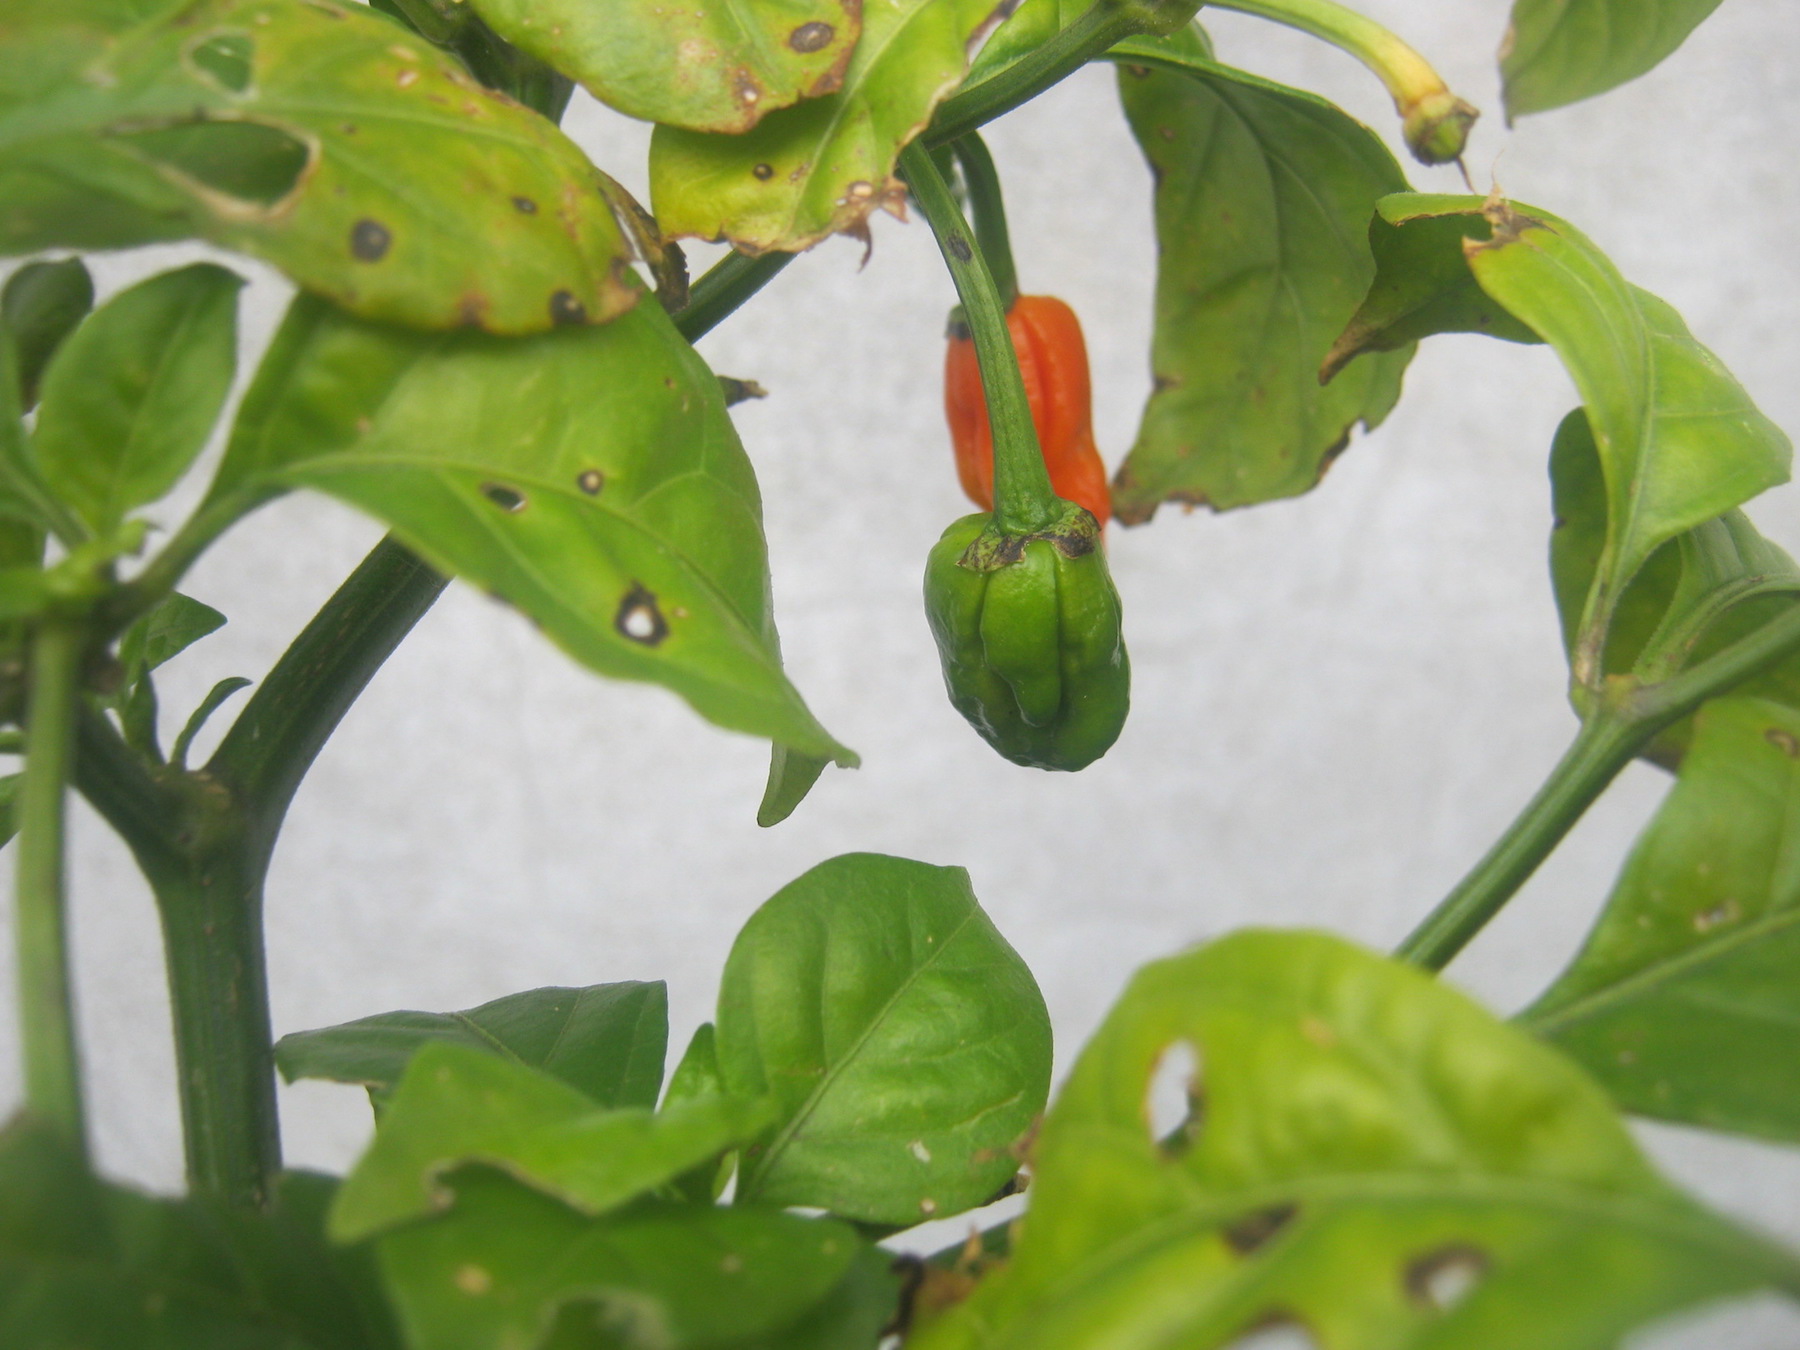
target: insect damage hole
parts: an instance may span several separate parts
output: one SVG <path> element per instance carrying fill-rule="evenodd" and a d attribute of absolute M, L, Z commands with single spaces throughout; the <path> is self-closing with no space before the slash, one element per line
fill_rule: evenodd
<path fill-rule="evenodd" d="M 481 492 L 492 502 L 508 513 L 515 514 L 524 510 L 527 504 L 527 499 L 524 494 L 514 489 L 498 483 L 487 483 L 482 485 Z"/>
<path fill-rule="evenodd" d="M 1407 1294 L 1417 1305 L 1441 1312 L 1447 1311 L 1465 1299 L 1479 1282 L 1488 1267 L 1488 1258 L 1482 1250 L 1467 1244 L 1453 1244 L 1424 1255 L 1409 1263 L 1405 1270 L 1403 1280 Z"/>
<path fill-rule="evenodd" d="M 655 595 L 639 583 L 634 583 L 620 603 L 614 622 L 615 629 L 628 640 L 650 647 L 658 646 L 669 634 L 668 625 L 658 605 Z"/>
<path fill-rule="evenodd" d="M 1298 1319 L 1288 1313 L 1272 1313 L 1260 1319 L 1224 1346 L 1220 1350 L 1318 1350 L 1318 1343 L 1304 1324 Z"/>
<path fill-rule="evenodd" d="M 1164 1047 L 1149 1076 L 1143 1108 L 1147 1127 L 1152 1141 L 1166 1157 L 1178 1157 L 1191 1146 L 1200 1122 L 1202 1094 L 1199 1051 L 1191 1040 L 1183 1039 Z"/>
<path fill-rule="evenodd" d="M 253 74 L 254 43 L 248 35 L 221 31 L 194 44 L 186 53 L 187 64 L 203 79 L 227 93 L 244 93 L 251 85 Z"/>

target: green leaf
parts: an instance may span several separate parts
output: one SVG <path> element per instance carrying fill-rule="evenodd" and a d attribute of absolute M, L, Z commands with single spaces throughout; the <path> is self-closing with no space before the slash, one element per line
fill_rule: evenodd
<path fill-rule="evenodd" d="M 1606 92 L 1647 72 L 1678 48 L 1692 30 L 1716 9 L 1721 0 L 1515 0 L 1500 59 L 1507 119 L 1562 106 Z"/>
<path fill-rule="evenodd" d="M 15 803 L 18 791 L 23 778 L 22 773 L 13 773 L 0 778 L 0 847 L 11 840 L 18 830 L 15 812 Z"/>
<path fill-rule="evenodd" d="M 772 747 L 770 767 L 763 798 L 757 814 L 757 824 L 767 829 L 788 818 L 809 793 L 831 760 L 826 758 L 793 752 L 788 747 L 778 744 Z"/>
<path fill-rule="evenodd" d="M 92 280 L 81 258 L 71 258 L 59 261 L 28 263 L 10 275 L 0 296 L 0 323 L 12 331 L 18 365 L 17 375 L 21 408 L 28 410 L 37 404 L 39 380 L 55 350 L 91 309 L 94 296 Z"/>
<path fill-rule="evenodd" d="M 1796 1279 L 1796 1259 L 1687 1201 L 1653 1173 L 1601 1091 L 1575 1065 L 1424 973 L 1322 934 L 1246 931 L 1141 970 L 1077 1062 L 1034 1147 L 1031 1206 L 1004 1267 L 983 1281 L 968 1301 L 909 1343 L 909 1350 L 1088 1350 L 1129 1345 L 1211 1350 L 1263 1329 L 1294 1325 L 1331 1350 L 1516 1346 L 1560 1350 L 1611 1346 L 1640 1322 L 1704 1300 Z M 1175 1129 L 1158 1119 L 1163 1089 L 1187 1088 L 1187 1118 Z M 1198 1064 L 1200 1077 L 1171 1082 L 1170 1072 Z"/>
<path fill-rule="evenodd" d="M 195 643 L 224 626 L 227 620 L 219 611 L 180 592 L 173 592 L 132 624 L 120 641 L 119 658 L 124 670 L 126 684 L 132 683 L 160 667 Z"/>
<path fill-rule="evenodd" d="M 389 1314 L 372 1286 L 364 1251 L 332 1249 L 321 1238 L 320 1219 L 334 1183 L 327 1178 L 288 1173 L 282 1180 L 273 1211 L 246 1211 L 198 1198 L 176 1201 L 153 1199 L 96 1181 L 51 1133 L 19 1118 L 0 1134 L 0 1343 L 12 1350 L 71 1350 L 75 1347 L 127 1347 L 131 1350 L 399 1350 Z"/>
<path fill-rule="evenodd" d="M 867 1248 L 846 1225 L 777 1212 L 650 1203 L 616 1216 L 593 1221 L 494 1173 L 473 1169 L 456 1174 L 454 1207 L 443 1217 L 394 1232 L 379 1241 L 381 1265 L 412 1345 L 439 1350 L 532 1350 L 536 1347 L 604 1346 L 612 1350 L 736 1350 L 743 1342 L 802 1322 L 860 1268 Z M 851 1342 L 828 1342 L 819 1350 L 860 1350 Z M 783 1335 L 770 1335 L 770 1347 L 790 1345 Z"/>
<path fill-rule="evenodd" d="M 414 1054 L 391 1098 L 374 1141 L 345 1182 L 332 1213 L 331 1233 L 338 1241 L 354 1241 L 445 1209 L 452 1201 L 442 1177 L 471 1162 L 492 1166 L 592 1217 L 619 1208 L 755 1135 L 772 1117 L 768 1103 L 733 1097 L 710 1097 L 671 1106 L 658 1113 L 639 1107 L 605 1108 L 550 1074 L 469 1046 L 435 1041 Z"/>
<path fill-rule="evenodd" d="M 137 507 L 156 501 L 173 487 L 204 446 L 236 372 L 236 298 L 244 279 L 221 267 L 202 263 L 155 276 L 118 294 L 87 318 L 57 351 L 43 378 L 43 399 L 30 449 L 48 486 L 98 534 L 110 533 Z"/>
<path fill-rule="evenodd" d="M 210 717 L 235 693 L 251 686 L 253 681 L 243 677 L 228 677 L 217 682 L 190 716 L 178 735 L 171 752 L 170 762 L 176 769 L 186 769 L 187 757 L 193 741 Z"/>
<path fill-rule="evenodd" d="M 717 1057 L 716 1030 L 713 1023 L 707 1021 L 697 1028 L 670 1078 L 664 1106 L 672 1105 L 727 1094 Z"/>
<path fill-rule="evenodd" d="M 1006 0 L 863 0 L 861 37 L 838 92 L 771 113 L 744 135 L 730 136 L 660 125 L 653 136 L 650 165 L 653 206 L 658 220 L 669 234 L 727 240 L 743 252 L 799 251 L 839 232 L 866 237 L 868 216 L 876 207 L 902 212 L 905 188 L 893 175 L 900 149 L 925 127 L 935 106 L 957 88 L 967 68 L 967 45 L 974 34 L 1008 10 Z"/>
<path fill-rule="evenodd" d="M 1155 177 L 1155 215 L 1159 254 L 1152 361 L 1155 383 L 1135 444 L 1113 483 L 1114 512 L 1127 524 L 1148 520 L 1163 500 L 1204 503 L 1223 510 L 1305 492 L 1315 486 L 1358 422 L 1374 427 L 1396 402 L 1410 347 L 1380 357 L 1325 388 L 1316 375 L 1328 348 L 1356 308 L 1374 272 L 1364 225 L 1379 198 L 1405 185 L 1401 171 L 1378 137 L 1326 101 L 1187 54 L 1150 59 L 1168 44 L 1135 43 L 1126 50 L 1119 83 L 1127 116 Z"/>
<path fill-rule="evenodd" d="M 429 328 L 475 325 L 499 333 L 530 333 L 561 323 L 603 322 L 635 302 L 627 247 L 590 162 L 551 123 L 476 82 L 456 60 L 366 6 L 327 0 L 212 0 L 157 4 L 154 18 L 129 29 L 99 7 L 52 0 L 15 0 L 0 19 L 0 254 L 60 246 L 107 248 L 193 236 L 264 258 L 305 286 L 364 316 Z"/>
<path fill-rule="evenodd" d="M 1017 1149 L 1047 1096 L 1052 1047 L 1047 1013 L 1031 973 L 979 908 L 964 871 L 873 854 L 850 854 L 822 863 L 777 893 L 752 916 L 734 944 L 722 979 L 717 1018 L 717 1055 L 726 1090 L 745 1097 L 774 1096 L 780 1119 L 745 1154 L 738 1199 L 817 1207 L 862 1221 L 908 1225 L 987 1202 L 1018 1169 Z"/>
<path fill-rule="evenodd" d="M 1644 1115 L 1800 1142 L 1800 988 L 1792 975 L 1800 965 L 1800 833 L 1794 807 L 1800 800 L 1800 710 L 1759 699 L 1734 697 L 1705 704 L 1674 788 L 1633 851 L 1593 932 L 1570 966 L 1519 1020 L 1584 1063 L 1624 1107 Z"/>
<path fill-rule="evenodd" d="M 500 36 L 579 81 L 597 98 L 631 117 L 694 130 L 733 133 L 747 132 L 765 113 L 838 90 L 858 40 L 860 5 L 849 0 L 740 0 L 712 7 L 678 7 L 631 0 L 472 0 L 472 6 Z"/>
<path fill-rule="evenodd" d="M 275 1044 L 275 1061 L 285 1080 L 320 1079 L 364 1085 L 379 1099 L 387 1098 L 413 1056 L 426 1045 L 443 1042 L 479 1049 L 543 1072 L 572 1086 L 600 1107 L 654 1106 L 661 1084 L 667 1039 L 667 995 L 664 983 L 629 981 L 578 988 L 547 987 L 510 995 L 465 1011 L 444 1014 L 407 1011 L 390 1012 L 331 1027 L 288 1034 Z"/>
<path fill-rule="evenodd" d="M 315 487 L 375 515 L 438 570 L 457 575 L 515 605 L 580 662 L 605 675 L 663 683 L 720 726 L 761 736 L 850 765 L 856 758 L 821 728 L 783 674 L 772 623 L 759 491 L 712 374 L 656 304 L 643 305 L 612 323 L 505 341 L 474 332 L 426 335 L 372 325 L 303 297 L 291 311 L 253 383 L 205 512 L 225 521 L 289 487 Z"/>

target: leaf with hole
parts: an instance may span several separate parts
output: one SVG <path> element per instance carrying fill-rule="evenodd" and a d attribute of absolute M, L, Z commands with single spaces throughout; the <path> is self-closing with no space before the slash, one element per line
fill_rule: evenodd
<path fill-rule="evenodd" d="M 903 214 L 905 190 L 894 174 L 900 149 L 925 127 L 934 108 L 964 79 L 969 39 L 1008 10 L 1005 0 L 863 0 L 861 37 L 837 92 L 771 113 L 744 135 L 727 135 L 658 126 L 651 145 L 652 202 L 657 218 L 670 235 L 726 240 L 744 252 L 799 251 L 839 232 L 866 238 L 868 217 L 877 207 Z"/>
<path fill-rule="evenodd" d="M 97 534 L 109 534 L 136 508 L 156 501 L 172 488 L 204 446 L 232 384 L 236 362 L 236 306 L 243 278 L 217 265 L 202 263 L 154 276 L 119 293 L 85 319 L 54 353 L 42 380 L 42 402 L 29 449 L 46 485 Z"/>
<path fill-rule="evenodd" d="M 1800 962 L 1800 838 L 1794 807 L 1800 799 L 1800 708 L 1734 696 L 1704 705 L 1676 785 L 1636 846 L 1596 926 L 1571 964 L 1519 1020 L 1583 1062 L 1626 1109 L 1660 1118 L 1800 1142 L 1800 989 L 1793 976 Z"/>
<path fill-rule="evenodd" d="M 856 0 L 740 0 L 715 6 L 678 7 L 636 0 L 468 0 L 497 34 L 583 84 L 597 98 L 631 117 L 672 126 L 733 134 L 749 131 L 765 113 L 838 90 L 857 43 L 862 5 Z"/>
<path fill-rule="evenodd" d="M 433 1042 L 414 1054 L 390 1099 L 374 1141 L 347 1178 L 334 1206 L 329 1230 L 337 1241 L 355 1241 L 443 1210 L 452 1202 L 443 1177 L 472 1162 L 491 1166 L 585 1214 L 601 1215 L 651 1192 L 756 1135 L 772 1117 L 769 1102 L 741 1097 L 706 1097 L 652 1111 L 642 1107 L 603 1107 L 558 1078 L 488 1051 L 450 1042 Z"/>
<path fill-rule="evenodd" d="M 1674 52 L 1694 29 L 1718 7 L 1720 0 L 1515 0 L 1501 55 L 1504 100 L 1508 119 L 1559 107 L 1603 93 L 1644 74 Z"/>
<path fill-rule="evenodd" d="M 322 1079 L 366 1086 L 377 1101 L 386 1100 L 413 1056 L 426 1045 L 447 1042 L 485 1051 L 541 1071 L 572 1086 L 601 1107 L 654 1106 L 660 1089 L 667 1044 L 667 992 L 664 983 L 630 981 L 577 988 L 547 987 L 509 995 L 466 1011 L 447 1013 L 394 1011 L 331 1027 L 284 1035 L 275 1046 L 275 1061 L 285 1080 Z"/>
<path fill-rule="evenodd" d="M 1033 1148 L 1031 1202 L 1006 1263 L 958 1307 L 908 1344 L 918 1350 L 1085 1350 L 1136 1344 L 1211 1350 L 1280 1325 L 1330 1350 L 1485 1350 L 1499 1345 L 1568 1350 L 1614 1345 L 1630 1328 L 1689 1305 L 1769 1285 L 1796 1286 L 1800 1260 L 1691 1203 L 1654 1174 L 1601 1090 L 1574 1064 L 1428 975 L 1323 934 L 1248 930 L 1141 970 L 1077 1061 Z M 1179 1109 L 1165 1116 L 1163 1090 L 1173 1088 Z"/>
<path fill-rule="evenodd" d="M 761 1345 L 801 1350 L 798 1334 L 813 1319 L 843 1306 L 842 1285 L 866 1277 L 866 1246 L 847 1225 L 774 1211 L 648 1202 L 613 1216 L 593 1220 L 487 1169 L 473 1168 L 451 1177 L 455 1202 L 443 1216 L 395 1231 L 378 1242 L 384 1280 L 412 1345 L 441 1350 L 534 1350 L 538 1347 L 604 1346 L 612 1350 L 734 1350 Z M 856 1342 L 826 1342 L 819 1350 L 839 1350 Z"/>
<path fill-rule="evenodd" d="M 1400 169 L 1377 136 L 1323 99 L 1244 74 L 1166 44 L 1137 43 L 1124 54 L 1118 81 L 1127 116 L 1155 179 L 1155 220 L 1159 251 L 1152 358 L 1155 383 L 1134 445 L 1113 483 L 1114 511 L 1127 524 L 1147 520 L 1164 500 L 1202 503 L 1224 510 L 1305 492 L 1315 486 L 1358 422 L 1374 427 L 1396 403 L 1410 347 L 1381 355 L 1328 387 L 1317 380 L 1319 364 L 1366 290 L 1373 272 L 1365 224 L 1379 198 L 1405 186 Z"/>
<path fill-rule="evenodd" d="M 57 261 L 27 263 L 12 274 L 0 292 L 0 322 L 11 331 L 18 365 L 17 378 L 21 408 L 28 410 L 37 404 L 39 382 L 50 357 L 93 307 L 94 292 L 91 277 L 79 257 Z"/>
<path fill-rule="evenodd" d="M 1018 1170 L 1017 1150 L 1046 1099 L 1051 1061 L 1050 1028 L 1043 1001 L 1029 971 L 979 907 L 963 870 L 866 853 L 832 858 L 783 888 L 753 915 L 735 941 L 722 979 L 716 1023 L 718 1066 L 727 1092 L 776 1100 L 779 1118 L 744 1155 L 737 1191 L 740 1200 L 810 1206 L 871 1223 L 908 1225 L 977 1206 L 991 1198 Z"/>
<path fill-rule="evenodd" d="M 157 6 L 155 16 L 128 29 L 64 0 L 17 0 L 0 17 L 0 254 L 63 246 L 106 248 L 193 236 L 264 258 L 305 286 L 362 315 L 431 329 L 471 325 L 499 333 L 534 333 L 558 324 L 603 322 L 635 303 L 627 245 L 589 161 L 553 124 L 478 83 L 455 59 L 366 6 L 327 0 L 206 0 Z"/>
<path fill-rule="evenodd" d="M 245 400 L 221 470 L 202 513 L 219 527 L 287 488 L 305 486 L 329 493 L 378 517 L 423 558 L 518 607 L 577 660 L 606 676 L 662 683 L 715 723 L 850 765 L 856 758 L 820 727 L 783 673 L 773 629 L 759 491 L 712 374 L 657 305 L 643 305 L 611 323 L 510 340 L 473 333 L 427 335 L 365 323 L 304 296 L 292 308 Z"/>

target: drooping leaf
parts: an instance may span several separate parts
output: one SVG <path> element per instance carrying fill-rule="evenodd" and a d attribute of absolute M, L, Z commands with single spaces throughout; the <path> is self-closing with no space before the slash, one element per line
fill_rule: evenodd
<path fill-rule="evenodd" d="M 429 328 L 475 325 L 499 333 L 533 333 L 558 324 L 605 321 L 635 302 L 624 239 L 588 160 L 552 124 L 475 81 L 455 60 L 366 6 L 329 0 L 209 0 L 159 4 L 149 21 L 127 29 L 94 7 L 55 0 L 17 0 L 0 13 L 0 254 L 62 246 L 105 248 L 193 236 L 264 258 L 313 290 L 364 316 Z"/>
<path fill-rule="evenodd" d="M 1800 1137 L 1800 904 L 1800 710 L 1759 699 L 1734 697 L 1705 704 L 1674 789 L 1632 852 L 1604 912 L 1575 960 L 1519 1020 L 1585 1064 L 1625 1108 L 1641 1114 L 1790 1141 Z"/>
<path fill-rule="evenodd" d="M 154 276 L 119 293 L 82 322 L 55 353 L 46 370 L 31 452 L 48 487 L 98 534 L 109 534 L 135 508 L 155 501 L 172 488 L 204 446 L 231 385 L 236 365 L 236 305 L 243 278 L 217 265 L 202 263 Z"/>
<path fill-rule="evenodd" d="M 454 1205 L 445 1216 L 392 1232 L 378 1242 L 383 1272 L 412 1345 L 439 1350 L 530 1350 L 579 1346 L 629 1350 L 728 1350 L 767 1334 L 772 1347 L 790 1345 L 780 1333 L 825 1307 L 844 1280 L 857 1276 L 866 1247 L 846 1225 L 765 1210 L 651 1203 L 595 1221 L 486 1169 L 468 1169 L 453 1177 Z M 839 1342 L 829 1350 L 863 1350 L 852 1342 Z"/>
<path fill-rule="evenodd" d="M 864 234 L 868 215 L 877 208 L 901 211 L 905 189 L 893 175 L 900 149 L 926 126 L 934 106 L 957 87 L 967 68 L 967 44 L 972 36 L 1007 10 L 1006 0 L 863 0 L 861 36 L 838 92 L 771 113 L 742 136 L 657 127 L 651 152 L 652 204 L 658 219 L 670 235 L 726 240 L 745 253 L 804 250 L 834 233 Z"/>
<path fill-rule="evenodd" d="M 788 747 L 778 744 L 772 747 L 771 763 L 763 797 L 757 816 L 758 825 L 767 828 L 786 820 L 808 794 L 830 762 L 827 758 L 793 752 Z"/>
<path fill-rule="evenodd" d="M 1291 1326 L 1332 1350 L 1530 1346 L 1535 1350 L 1584 1350 L 1616 1344 L 1626 1330 L 1679 1307 L 1795 1278 L 1795 1258 L 1687 1201 L 1653 1173 L 1601 1091 L 1573 1064 L 1427 975 L 1322 934 L 1247 931 L 1142 970 L 1081 1057 L 1046 1120 L 1033 1153 L 1032 1203 L 1005 1266 L 983 1280 L 970 1299 L 908 1344 L 918 1350 L 1085 1350 L 1136 1344 L 1216 1350 L 1261 1329 Z M 1160 1120 L 1164 1091 L 1186 1088 L 1186 1119 Z"/>
<path fill-rule="evenodd" d="M 1679 47 L 1689 33 L 1716 9 L 1721 0 L 1514 0 L 1510 24 L 1500 52 L 1504 100 L 1508 118 L 1559 107 L 1608 91 L 1649 71 Z"/>
<path fill-rule="evenodd" d="M 10 275 L 0 296 L 0 322 L 11 331 L 18 365 L 17 378 L 21 408 L 28 410 L 37 405 L 39 380 L 55 350 L 92 308 L 94 293 L 91 277 L 79 257 L 59 261 L 28 263 Z"/>
<path fill-rule="evenodd" d="M 252 685 L 253 681 L 244 677 L 228 677 L 217 682 L 191 714 L 179 733 L 170 753 L 170 762 L 176 769 L 186 769 L 189 751 L 195 738 L 215 712 L 236 693 Z"/>
<path fill-rule="evenodd" d="M 773 1096 L 779 1119 L 745 1154 L 737 1194 L 741 1199 L 816 1207 L 864 1221 L 907 1225 L 984 1203 L 1018 1170 L 1016 1149 L 1045 1101 L 1052 1053 L 1047 1013 L 1030 972 L 978 906 L 964 871 L 879 855 L 850 854 L 822 863 L 777 893 L 752 916 L 733 946 L 721 984 L 717 1021 L 717 1060 L 727 1091 L 748 1097 Z"/>
<path fill-rule="evenodd" d="M 601 1107 L 654 1106 L 660 1089 L 667 1046 L 667 995 L 665 983 L 630 981 L 576 988 L 547 987 L 509 995 L 465 1011 L 448 1013 L 390 1012 L 334 1026 L 284 1035 L 275 1046 L 275 1062 L 286 1080 L 320 1079 L 364 1085 L 380 1100 L 391 1092 L 413 1055 L 428 1044 L 446 1042 L 483 1050 L 541 1071 L 568 1084 Z"/>
<path fill-rule="evenodd" d="M 705 1097 L 654 1112 L 642 1107 L 604 1108 L 560 1080 L 512 1060 L 456 1043 L 432 1042 L 414 1054 L 392 1096 L 375 1139 L 346 1180 L 332 1211 L 330 1231 L 338 1241 L 354 1241 L 445 1209 L 453 1199 L 442 1178 L 459 1167 L 475 1163 L 494 1167 L 587 1215 L 607 1214 L 756 1135 L 773 1115 L 768 1102 L 732 1097 Z"/>
<path fill-rule="evenodd" d="M 656 304 L 643 305 L 609 324 L 508 340 L 475 333 L 425 335 L 368 324 L 304 296 L 293 307 L 249 393 L 205 512 L 226 520 L 289 487 L 314 487 L 370 512 L 440 571 L 458 575 L 520 608 L 576 659 L 604 675 L 662 683 L 720 726 L 761 736 L 850 765 L 856 758 L 821 729 L 782 672 L 770 611 L 759 492 L 713 375 Z"/>
<path fill-rule="evenodd" d="M 394 1327 L 364 1268 L 367 1252 L 331 1248 L 322 1239 L 320 1221 L 333 1184 L 329 1179 L 292 1173 L 283 1178 L 273 1211 L 247 1211 L 200 1199 L 161 1201 L 94 1180 L 54 1136 L 21 1118 L 0 1134 L 0 1343 L 12 1350 L 73 1350 L 77 1347 L 128 1347 L 132 1350 L 399 1350 Z"/>
<path fill-rule="evenodd" d="M 1323 387 L 1316 378 L 1320 363 L 1374 275 L 1365 226 L 1377 200 L 1405 184 L 1401 171 L 1376 135 L 1325 101 L 1157 44 L 1130 44 L 1120 71 L 1121 95 L 1135 136 L 1153 171 L 1159 256 L 1152 361 L 1156 381 L 1135 444 L 1113 483 L 1114 512 L 1127 523 L 1146 521 L 1164 500 L 1204 503 L 1223 510 L 1305 492 L 1316 484 L 1358 423 L 1375 426 L 1395 403 L 1411 348 L 1402 347 Z"/>
<path fill-rule="evenodd" d="M 748 131 L 765 113 L 839 89 L 859 35 L 861 5 L 854 0 L 740 0 L 715 6 L 678 7 L 633 0 L 469 0 L 497 34 L 579 81 L 597 98 L 632 117 L 677 127 L 736 134 Z"/>

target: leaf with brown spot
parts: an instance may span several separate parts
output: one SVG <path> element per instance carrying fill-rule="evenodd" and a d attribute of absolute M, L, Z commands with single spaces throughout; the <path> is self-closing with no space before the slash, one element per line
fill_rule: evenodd
<path fill-rule="evenodd" d="M 673 5 L 654 0 L 468 0 L 498 35 L 581 83 L 599 100 L 630 116 L 671 126 L 733 134 L 749 130 L 768 112 L 839 89 L 861 32 L 860 0 L 727 0 L 701 5 Z"/>
<path fill-rule="evenodd" d="M 727 240 L 744 252 L 799 251 L 837 233 L 860 235 L 874 209 L 903 212 L 904 189 L 893 176 L 900 149 L 924 128 L 937 104 L 959 85 L 967 68 L 966 44 L 1005 4 L 1007 0 L 863 0 L 863 36 L 836 93 L 772 113 L 745 135 L 729 136 L 659 126 L 652 140 L 651 177 L 655 213 L 670 235 Z"/>
<path fill-rule="evenodd" d="M 472 325 L 508 335 L 541 331 L 566 315 L 601 323 L 635 303 L 627 262 L 631 256 L 591 163 L 553 124 L 478 83 L 451 57 L 366 6 L 323 0 L 140 0 L 143 22 L 131 28 L 97 0 L 11 0 L 0 14 L 0 255 L 59 247 L 108 248 L 194 237 L 264 258 L 302 285 L 361 315 L 427 329 Z M 553 315 L 552 296 L 570 297 Z"/>

